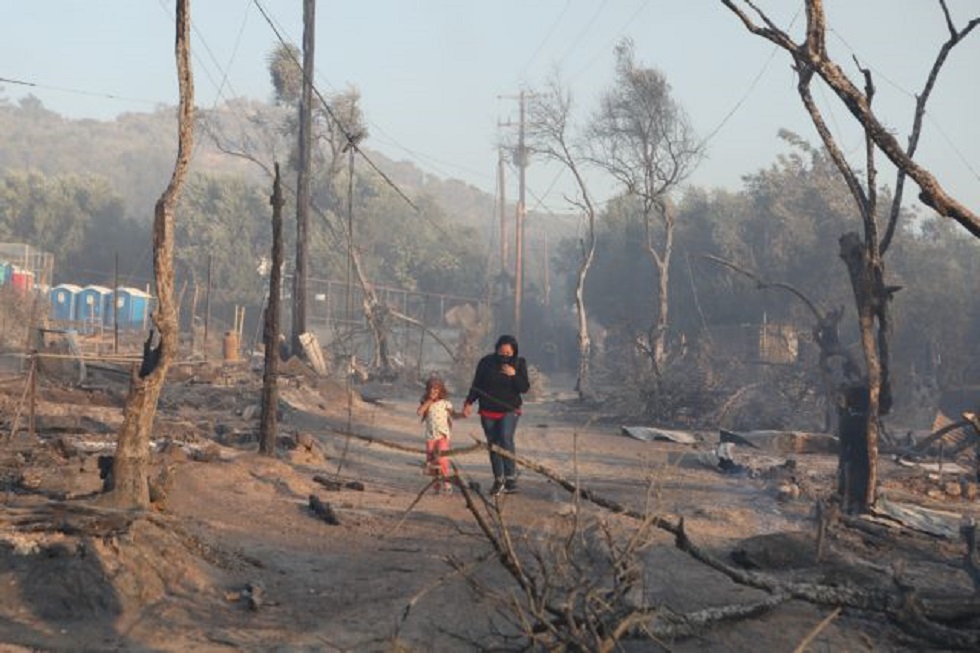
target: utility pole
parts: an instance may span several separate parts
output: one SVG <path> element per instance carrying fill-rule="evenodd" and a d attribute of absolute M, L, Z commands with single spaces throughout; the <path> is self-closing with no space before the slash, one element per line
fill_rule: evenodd
<path fill-rule="evenodd" d="M 514 323 L 515 336 L 519 339 L 521 335 L 521 327 L 524 283 L 524 229 L 526 213 L 526 190 L 525 173 L 527 165 L 527 154 L 525 144 L 526 94 L 522 89 L 519 95 L 519 128 L 518 145 L 516 154 L 519 171 L 519 195 L 516 213 L 515 276 L 515 290 Z"/>
<path fill-rule="evenodd" d="M 515 286 L 513 314 L 514 318 L 514 335 L 520 338 L 523 301 L 524 279 L 525 266 L 524 261 L 524 253 L 526 206 L 526 185 L 525 174 L 529 159 L 525 140 L 526 124 L 526 101 L 535 94 L 522 89 L 517 96 L 499 96 L 508 99 L 517 99 L 519 103 L 518 142 L 514 155 L 514 162 L 519 168 L 519 192 L 516 211 L 514 263 L 515 275 Z M 514 126 L 509 122 L 501 122 L 497 126 Z"/>
<path fill-rule="evenodd" d="M 308 232 L 311 203 L 311 172 L 312 158 L 311 154 L 314 59 L 315 0 L 304 0 L 303 7 L 303 82 L 299 112 L 299 128 L 296 223 L 296 255 L 293 288 L 293 311 L 291 347 L 293 352 L 300 352 L 302 348 L 299 339 L 300 335 L 306 332 L 306 306 L 308 263 Z"/>
<path fill-rule="evenodd" d="M 526 101 L 533 94 L 522 90 L 517 96 L 499 96 L 508 99 L 515 99 L 519 100 L 518 143 L 513 155 L 513 160 L 519 171 L 519 183 L 518 200 L 516 206 L 514 264 L 514 284 L 513 327 L 515 336 L 520 338 L 523 301 L 524 279 L 524 239 L 525 233 L 524 224 L 526 216 L 526 189 L 525 174 L 528 163 L 528 154 L 525 141 L 526 121 Z M 506 235 L 503 229 L 503 200 L 501 204 L 502 240 L 502 252 L 505 252 Z M 497 125 L 503 127 L 514 126 L 512 122 L 501 122 Z M 502 166 L 500 170 L 501 184 L 501 193 L 503 193 L 503 171 Z"/>
<path fill-rule="evenodd" d="M 505 163 L 504 159 L 503 148 L 498 148 L 498 187 L 499 191 L 500 243 L 500 258 L 501 272 L 505 274 L 508 269 L 509 247 L 507 231 L 506 192 Z"/>

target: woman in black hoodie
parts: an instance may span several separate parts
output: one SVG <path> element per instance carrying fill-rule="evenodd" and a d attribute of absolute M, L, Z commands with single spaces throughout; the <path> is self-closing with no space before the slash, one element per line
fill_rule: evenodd
<path fill-rule="evenodd" d="M 479 361 L 472 384 L 463 406 L 464 418 L 470 415 L 473 403 L 478 401 L 481 422 L 488 444 L 497 446 L 511 454 L 515 453 L 514 437 L 522 403 L 521 395 L 530 389 L 526 360 L 518 355 L 518 342 L 513 336 L 503 335 L 497 340 L 494 353 L 485 356 Z M 513 459 L 499 454 L 491 449 L 490 458 L 494 481 L 489 494 L 496 496 L 502 492 L 513 493 L 517 491 L 516 476 L 516 464 Z"/>

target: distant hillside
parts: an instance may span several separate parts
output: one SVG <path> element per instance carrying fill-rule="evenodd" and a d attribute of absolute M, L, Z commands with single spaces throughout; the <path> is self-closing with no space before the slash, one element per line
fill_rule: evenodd
<path fill-rule="evenodd" d="M 154 206 L 171 173 L 175 152 L 176 108 L 162 106 L 150 113 L 124 113 L 112 121 L 70 120 L 46 109 L 38 99 L 29 97 L 14 103 L 0 98 L 0 169 L 35 169 L 47 174 L 84 173 L 104 176 L 124 199 L 128 216 L 136 220 L 149 220 Z M 251 100 L 233 100 L 213 111 L 201 111 L 192 172 L 253 178 L 256 183 L 267 183 L 267 176 L 257 164 L 225 151 L 251 149 L 259 160 L 287 159 L 290 144 L 283 142 L 281 128 L 284 116 L 282 108 Z M 495 198 L 485 191 L 457 179 L 444 179 L 425 171 L 409 160 L 395 161 L 368 147 L 364 148 L 373 161 L 410 196 L 428 196 L 438 203 L 450 221 L 475 227 L 479 233 L 489 235 L 496 221 Z M 528 221 L 528 236 L 532 243 L 537 242 L 541 224 L 547 224 L 552 236 L 565 232 L 575 221 L 562 217 L 532 215 Z"/>

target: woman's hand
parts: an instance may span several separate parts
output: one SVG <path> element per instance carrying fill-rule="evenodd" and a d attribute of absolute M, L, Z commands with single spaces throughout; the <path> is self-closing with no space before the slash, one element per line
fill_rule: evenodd
<path fill-rule="evenodd" d="M 472 407 L 470 403 L 464 403 L 461 415 L 463 418 L 467 418 L 471 415 Z"/>
<path fill-rule="evenodd" d="M 501 366 L 501 370 L 507 377 L 512 377 L 516 375 L 516 371 L 515 367 L 509 364 L 504 364 Z"/>

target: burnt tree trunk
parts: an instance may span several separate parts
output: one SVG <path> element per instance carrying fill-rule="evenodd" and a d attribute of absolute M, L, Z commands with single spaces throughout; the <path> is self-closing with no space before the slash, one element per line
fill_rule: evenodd
<path fill-rule="evenodd" d="M 265 314 L 263 334 L 263 341 L 265 349 L 259 444 L 259 452 L 266 455 L 274 455 L 277 436 L 278 377 L 280 318 L 281 274 L 283 255 L 282 228 L 282 217 L 283 199 L 281 185 L 279 164 L 276 162 L 272 199 L 272 266 L 270 275 L 269 298 Z"/>
<path fill-rule="evenodd" d="M 873 492 L 876 470 L 875 458 L 869 456 L 871 450 L 868 425 L 870 415 L 868 386 L 864 382 L 847 386 L 842 389 L 838 411 L 839 458 L 838 467 L 838 494 L 845 512 L 852 513 L 865 511 L 869 505 L 868 499 L 869 493 Z"/>
<path fill-rule="evenodd" d="M 660 199 L 645 209 L 645 218 L 647 242 L 646 248 L 657 272 L 657 286 L 658 304 L 657 315 L 648 332 L 648 344 L 653 372 L 658 380 L 663 376 L 667 355 L 667 335 L 669 323 L 669 277 L 675 222 L 672 208 L 668 206 L 666 199 Z M 662 250 L 658 251 L 653 242 L 650 221 L 650 213 L 654 208 L 659 212 L 664 231 L 664 239 Z"/>
<path fill-rule="evenodd" d="M 884 272 L 879 257 L 877 263 L 857 234 L 851 231 L 840 238 L 840 255 L 846 265 L 854 294 L 867 375 L 863 390 L 865 397 L 859 402 L 862 406 L 865 453 L 853 459 L 848 458 L 857 454 L 844 445 L 845 427 L 849 429 L 855 426 L 853 419 L 840 424 L 841 444 L 838 473 L 843 477 L 845 468 L 851 470 L 851 480 L 846 493 L 842 493 L 848 512 L 866 512 L 874 505 L 876 498 L 879 418 L 890 411 L 891 399 L 888 359 L 888 295 L 883 283 Z M 845 405 L 856 406 L 853 387 L 845 395 Z M 861 482 L 856 486 L 854 478 L 860 478 Z M 858 473 L 855 466 L 866 468 Z"/>
<path fill-rule="evenodd" d="M 158 402 L 167 373 L 178 348 L 178 329 L 174 287 L 173 249 L 174 245 L 174 212 L 186 175 L 193 147 L 194 98 L 192 73 L 189 60 L 190 36 L 190 0 L 177 0 L 175 51 L 179 89 L 178 134 L 178 149 L 174 169 L 169 183 L 155 206 L 153 228 L 154 270 L 158 304 L 151 317 L 160 335 L 158 346 L 152 347 L 152 332 L 145 348 L 143 364 L 138 373 L 134 372 L 126 401 L 112 470 L 113 488 L 106 498 L 108 503 L 122 507 L 147 507 L 150 502 L 147 475 L 150 437 Z"/>

